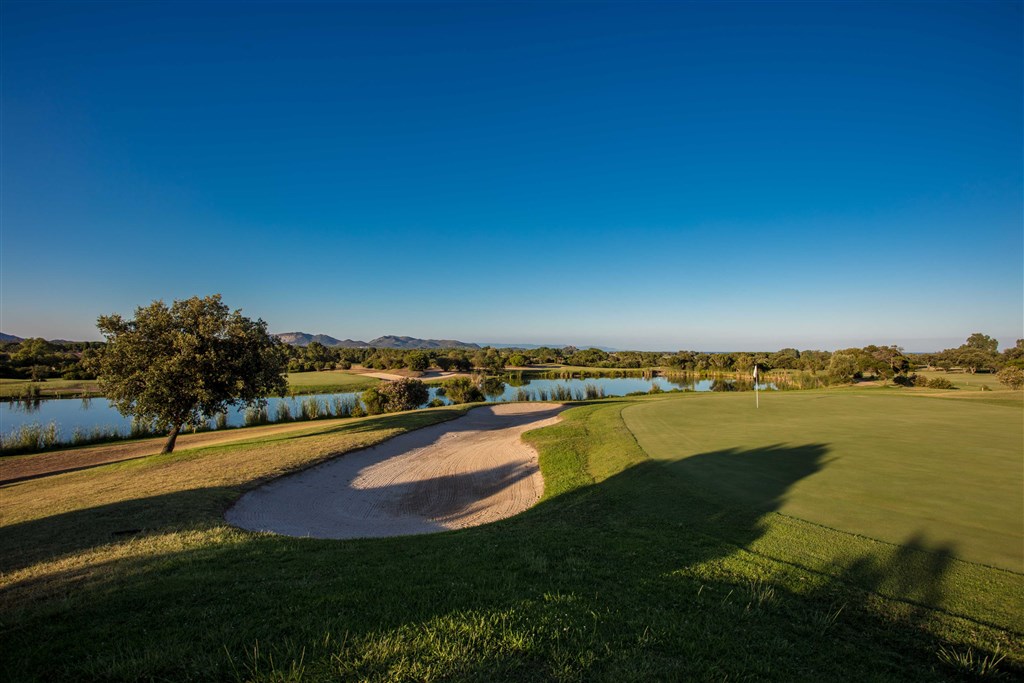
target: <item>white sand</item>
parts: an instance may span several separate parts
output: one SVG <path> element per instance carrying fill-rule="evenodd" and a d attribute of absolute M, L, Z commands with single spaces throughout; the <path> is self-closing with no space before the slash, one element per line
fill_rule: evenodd
<path fill-rule="evenodd" d="M 478 407 L 458 419 L 407 433 L 372 448 L 349 453 L 305 471 L 275 480 L 242 496 L 224 516 L 230 524 L 254 531 L 269 531 L 285 535 L 336 539 L 378 537 L 428 533 L 473 526 L 512 516 L 534 505 L 544 490 L 535 450 L 520 439 L 523 432 L 555 423 L 564 406 L 558 404 L 510 403 Z"/>

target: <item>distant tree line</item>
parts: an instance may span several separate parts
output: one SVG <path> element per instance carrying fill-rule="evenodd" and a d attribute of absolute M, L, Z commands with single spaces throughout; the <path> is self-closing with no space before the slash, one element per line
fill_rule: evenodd
<path fill-rule="evenodd" d="M 0 377 L 39 380 L 58 378 L 77 380 L 96 378 L 90 362 L 104 346 L 104 342 L 51 342 L 41 338 L 30 338 L 19 342 L 8 342 L 0 343 Z"/>
<path fill-rule="evenodd" d="M 683 350 L 675 352 L 607 351 L 596 348 L 581 349 L 571 346 L 528 349 L 501 349 L 486 347 L 478 350 L 446 349 L 417 350 L 327 347 L 317 341 L 305 346 L 284 346 L 288 372 L 348 369 L 354 365 L 380 370 L 407 369 L 417 371 L 438 368 L 445 371 L 503 373 L 506 369 L 551 364 L 603 369 L 629 369 L 662 368 L 671 371 L 702 373 L 750 373 L 756 364 L 760 370 L 794 370 L 826 374 L 836 381 L 850 381 L 864 377 L 897 378 L 917 368 L 958 369 L 971 373 L 1000 371 L 1005 368 L 1024 370 L 1024 340 L 1018 340 L 1015 346 L 999 352 L 997 339 L 975 332 L 960 346 L 935 353 L 909 354 L 896 345 L 841 349 L 834 352 L 786 348 L 776 351 L 703 352 Z M 35 379 L 58 377 L 69 379 L 93 379 L 92 361 L 103 348 L 103 342 L 76 342 L 58 343 L 35 338 L 0 344 L 0 377 Z"/>

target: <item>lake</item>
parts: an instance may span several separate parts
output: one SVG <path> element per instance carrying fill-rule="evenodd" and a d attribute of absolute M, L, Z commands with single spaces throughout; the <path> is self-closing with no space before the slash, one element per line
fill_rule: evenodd
<path fill-rule="evenodd" d="M 487 402 L 527 400 L 585 400 L 589 388 L 592 396 L 621 396 L 636 392 L 648 393 L 655 386 L 662 391 L 684 390 L 701 392 L 740 389 L 733 380 L 669 378 L 658 376 L 646 378 L 528 379 L 502 384 L 500 392 L 487 394 Z M 123 416 L 104 398 L 51 399 L 0 403 L 0 434 L 7 435 L 24 425 L 53 423 L 58 426 L 60 441 L 70 441 L 76 430 L 86 434 L 97 428 L 115 430 L 127 436 L 131 430 L 131 420 Z M 285 410 L 292 419 L 312 411 L 314 401 L 320 416 L 336 414 L 342 405 L 355 405 L 360 393 L 332 393 L 268 399 L 267 420 L 274 423 Z M 246 409 L 229 409 L 225 426 L 236 427 L 247 424 Z M 430 397 L 449 403 L 439 392 L 437 386 L 430 386 Z M 772 384 L 761 384 L 759 388 L 769 390 L 775 388 Z M 751 384 L 747 383 L 742 388 L 751 389 Z"/>

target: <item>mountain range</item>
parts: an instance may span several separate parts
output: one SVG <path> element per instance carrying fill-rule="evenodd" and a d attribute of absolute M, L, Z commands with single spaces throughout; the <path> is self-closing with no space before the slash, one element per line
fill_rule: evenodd
<path fill-rule="evenodd" d="M 486 347 L 513 349 L 534 349 L 546 346 L 553 348 L 561 348 L 566 345 L 556 345 L 493 343 L 481 344 L 448 339 L 424 339 L 406 336 L 387 335 L 376 338 L 368 342 L 349 339 L 340 340 L 329 335 L 300 332 L 287 332 L 272 335 L 289 345 L 304 347 L 316 341 L 327 347 L 358 348 L 418 349 L 463 349 L 474 350 Z M 21 342 L 24 338 L 0 332 L 0 342 Z M 602 350 L 610 352 L 617 350 L 610 347 L 598 347 Z M 50 341 L 58 344 L 71 342 L 55 339 Z"/>
<path fill-rule="evenodd" d="M 327 347 L 361 348 L 416 349 L 477 349 L 482 348 L 478 344 L 446 339 L 423 339 L 406 336 L 387 335 L 376 338 L 368 342 L 348 339 L 340 340 L 324 334 L 318 334 L 314 335 L 302 332 L 287 332 L 273 335 L 288 344 L 296 346 L 306 346 L 316 341 Z"/>

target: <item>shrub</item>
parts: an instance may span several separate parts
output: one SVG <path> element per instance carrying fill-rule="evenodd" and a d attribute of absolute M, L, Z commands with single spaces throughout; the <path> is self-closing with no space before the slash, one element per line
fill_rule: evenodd
<path fill-rule="evenodd" d="M 893 377 L 893 383 L 896 385 L 909 387 L 917 385 L 917 375 L 912 375 L 898 374 Z"/>
<path fill-rule="evenodd" d="M 1008 366 L 997 372 L 997 379 L 1003 384 L 1011 389 L 1018 390 L 1024 387 L 1024 370 L 1019 367 L 1012 366 Z"/>
<path fill-rule="evenodd" d="M 485 377 L 480 381 L 479 385 L 482 392 L 487 396 L 500 396 L 505 390 L 505 383 L 500 378 L 494 377 Z"/>
<path fill-rule="evenodd" d="M 926 385 L 930 388 L 941 389 L 953 389 L 956 387 L 947 378 L 937 377 L 928 380 Z"/>
<path fill-rule="evenodd" d="M 449 400 L 456 404 L 484 401 L 484 395 L 480 388 L 467 377 L 456 377 L 447 380 L 442 383 L 442 389 Z"/>
<path fill-rule="evenodd" d="M 368 414 L 375 414 L 396 412 L 418 408 L 426 403 L 429 397 L 429 392 L 426 386 L 422 381 L 414 379 L 403 379 L 398 381 L 388 382 L 366 390 L 362 395 L 362 400 Z"/>

